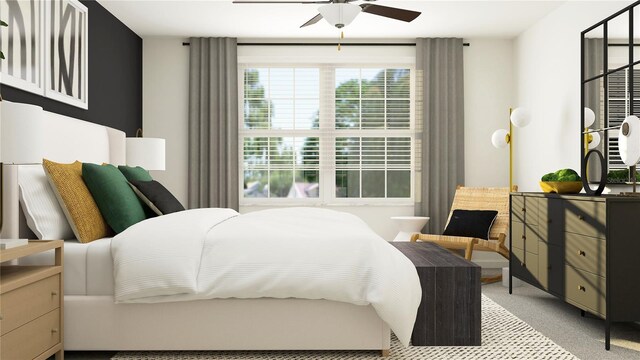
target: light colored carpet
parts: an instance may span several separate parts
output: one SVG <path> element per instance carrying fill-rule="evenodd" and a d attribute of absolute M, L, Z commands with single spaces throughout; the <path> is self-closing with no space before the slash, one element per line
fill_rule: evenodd
<path fill-rule="evenodd" d="M 482 346 L 476 347 L 414 347 L 404 348 L 393 335 L 392 337 L 391 354 L 387 359 L 391 360 L 396 359 L 492 359 L 577 359 L 576 357 L 487 297 L 483 295 L 482 302 Z M 182 352 L 119 352 L 111 359 L 116 360 L 167 360 L 171 359 L 198 360 L 216 359 L 225 360 L 236 360 L 240 359 L 253 360 L 281 359 L 288 360 L 351 360 L 380 359 L 380 351 L 230 351 L 186 351 Z"/>
<path fill-rule="evenodd" d="M 580 310 L 573 306 L 528 284 L 514 288 L 512 295 L 508 294 L 508 289 L 498 284 L 483 285 L 482 290 L 483 294 L 487 296 L 549 338 L 581 359 L 614 360 L 640 360 L 640 324 L 634 323 L 614 323 L 612 327 L 611 348 L 610 352 L 604 349 L 604 320 L 588 314 L 584 317 L 580 317 Z"/>

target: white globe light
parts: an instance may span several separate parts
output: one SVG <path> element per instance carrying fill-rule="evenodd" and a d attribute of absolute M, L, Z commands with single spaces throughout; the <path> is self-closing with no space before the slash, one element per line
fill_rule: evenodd
<path fill-rule="evenodd" d="M 527 126 L 531 121 L 531 117 L 528 110 L 523 108 L 517 108 L 513 110 L 511 114 L 510 119 L 514 126 L 521 128 Z"/>
<path fill-rule="evenodd" d="M 504 148 L 508 145 L 507 138 L 508 134 L 509 134 L 507 130 L 503 129 L 498 129 L 492 134 L 491 141 L 494 147 L 499 148 Z"/>
<path fill-rule="evenodd" d="M 640 159 L 640 119 L 636 116 L 633 115 L 626 117 L 619 131 L 618 140 L 619 150 L 622 161 L 628 166 L 636 165 Z M 625 136 L 625 128 L 628 130 Z"/>
<path fill-rule="evenodd" d="M 325 20 L 333 26 L 338 28 L 342 28 L 350 24 L 363 9 L 359 6 L 354 4 L 342 3 L 331 3 L 331 4 L 320 6 L 318 10 Z"/>
<path fill-rule="evenodd" d="M 590 108 L 586 107 L 584 109 L 584 127 L 587 128 L 591 126 L 595 121 L 595 113 Z"/>
<path fill-rule="evenodd" d="M 600 134 L 598 132 L 594 132 L 589 134 L 592 136 L 592 139 L 590 143 L 588 143 L 588 149 L 590 150 L 595 148 L 600 144 L 601 138 Z"/>

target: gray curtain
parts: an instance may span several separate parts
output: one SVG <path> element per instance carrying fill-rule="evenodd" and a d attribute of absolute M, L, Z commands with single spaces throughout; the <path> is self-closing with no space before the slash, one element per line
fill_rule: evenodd
<path fill-rule="evenodd" d="M 584 43 L 585 78 L 589 78 L 603 73 L 604 61 L 604 41 L 600 38 L 587 38 Z M 584 94 L 585 98 L 584 106 L 589 108 L 595 112 L 596 119 L 591 129 L 601 128 L 605 127 L 602 111 L 603 111 L 602 103 L 604 94 L 603 83 L 602 78 L 588 82 L 584 86 Z M 588 161 L 588 179 L 592 181 L 600 181 L 601 167 L 599 161 Z M 595 148 L 604 154 L 604 147 L 605 139 L 602 138 L 600 144 Z M 599 133 L 603 137 L 607 133 Z"/>
<path fill-rule="evenodd" d="M 415 213 L 420 216 L 429 216 L 430 220 L 423 232 L 440 234 L 444 229 L 457 185 L 464 185 L 464 133 L 463 40 L 458 38 L 420 38 L 416 40 L 417 100 L 417 138 L 418 142 L 417 167 L 417 185 Z"/>
<path fill-rule="evenodd" d="M 226 207 L 238 210 L 239 204 L 239 195 L 238 126 L 238 80 L 237 57 L 237 38 L 190 38 L 189 92 L 189 159 L 188 204 L 189 208 L 215 207 Z"/>

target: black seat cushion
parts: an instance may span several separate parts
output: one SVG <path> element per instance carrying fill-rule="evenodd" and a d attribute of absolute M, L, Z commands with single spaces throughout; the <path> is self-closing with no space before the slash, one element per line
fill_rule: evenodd
<path fill-rule="evenodd" d="M 442 235 L 480 238 L 488 240 L 491 227 L 497 216 L 498 212 L 494 210 L 469 210 L 455 209 L 447 226 Z"/>

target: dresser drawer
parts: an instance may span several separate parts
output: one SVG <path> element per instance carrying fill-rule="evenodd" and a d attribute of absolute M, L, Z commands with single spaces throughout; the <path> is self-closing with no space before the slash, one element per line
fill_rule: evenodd
<path fill-rule="evenodd" d="M 566 249 L 565 254 L 567 264 L 572 266 L 577 269 L 587 271 L 602 277 L 606 277 L 606 242 L 598 238 L 593 238 L 577 234 L 566 233 Z"/>
<path fill-rule="evenodd" d="M 520 195 L 512 195 L 511 198 L 511 210 L 512 220 L 514 220 L 523 223 L 525 222 L 525 215 L 526 211 L 525 204 L 525 197 Z"/>
<path fill-rule="evenodd" d="M 10 360 L 17 359 L 32 359 L 36 357 L 52 347 L 60 343 L 60 318 L 59 309 L 56 309 L 0 337 L 0 358 Z"/>
<path fill-rule="evenodd" d="M 604 238 L 606 233 L 606 205 L 604 202 L 572 200 L 565 201 L 564 214 L 566 225 L 566 231 L 569 232 L 593 237 Z"/>
<path fill-rule="evenodd" d="M 550 293 L 562 297 L 564 293 L 565 252 L 563 247 L 551 245 L 543 241 L 539 242 L 538 267 L 538 279 L 542 288 L 546 290 Z"/>
<path fill-rule="evenodd" d="M 570 266 L 565 266 L 565 275 L 566 283 L 565 288 L 566 300 L 571 303 L 577 306 L 582 307 L 589 311 L 602 316 L 606 316 L 606 283 L 605 278 L 598 276 L 588 272 L 576 269 Z"/>
<path fill-rule="evenodd" d="M 0 295 L 0 314 L 3 316 L 0 322 L 1 336 L 43 315 L 60 306 L 60 274 L 55 275 Z"/>
<path fill-rule="evenodd" d="M 515 247 L 512 250 L 511 262 L 513 275 L 521 279 L 533 284 L 539 285 L 538 276 L 538 255 L 526 251 Z"/>
<path fill-rule="evenodd" d="M 512 238 L 512 244 L 514 248 L 518 248 L 536 254 L 538 253 L 538 235 L 539 231 L 538 226 L 535 226 L 527 224 L 523 224 L 516 222 L 512 222 Z"/>

